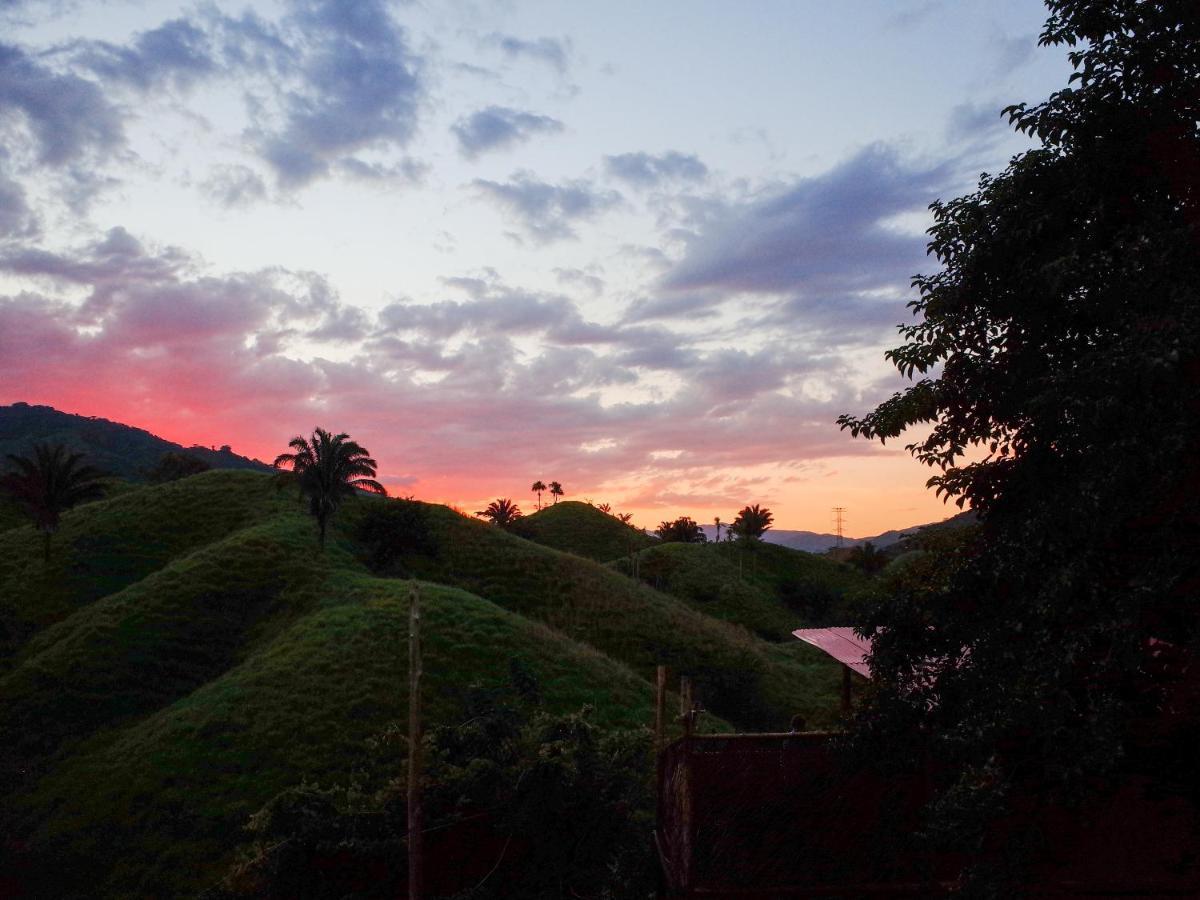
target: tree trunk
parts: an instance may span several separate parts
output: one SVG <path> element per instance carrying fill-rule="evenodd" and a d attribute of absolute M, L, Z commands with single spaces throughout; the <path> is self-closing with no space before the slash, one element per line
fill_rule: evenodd
<path fill-rule="evenodd" d="M 323 552 L 325 548 L 326 538 L 327 516 L 322 514 L 317 515 L 319 531 L 319 549 Z"/>

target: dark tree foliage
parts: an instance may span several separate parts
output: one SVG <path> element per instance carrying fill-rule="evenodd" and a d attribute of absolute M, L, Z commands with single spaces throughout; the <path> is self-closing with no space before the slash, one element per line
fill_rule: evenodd
<path fill-rule="evenodd" d="M 62 514 L 74 506 L 87 501 L 101 498 L 104 492 L 99 480 L 103 477 L 102 473 L 90 466 L 82 464 L 83 453 L 70 453 L 61 445 L 39 444 L 34 444 L 32 457 L 9 454 L 7 458 L 14 470 L 0 476 L 0 487 L 32 521 L 33 526 L 42 533 L 44 560 L 49 561 L 52 536 L 57 532 Z"/>
<path fill-rule="evenodd" d="M 204 461 L 189 454 L 170 451 L 163 454 L 157 463 L 147 473 L 148 480 L 152 483 L 159 484 L 177 480 L 210 470 L 210 465 Z"/>
<path fill-rule="evenodd" d="M 672 521 L 663 521 L 654 533 L 664 542 L 695 543 L 705 543 L 707 538 L 700 526 L 690 517 L 684 516 Z"/>
<path fill-rule="evenodd" d="M 852 548 L 847 556 L 847 562 L 869 575 L 876 574 L 886 566 L 889 560 L 887 554 L 875 546 L 872 542 L 868 541 L 861 545 Z"/>
<path fill-rule="evenodd" d="M 730 532 L 743 539 L 760 539 L 765 532 L 770 529 L 773 522 L 773 514 L 769 509 L 761 507 L 757 504 L 746 506 L 740 511 L 732 524 L 727 528 Z"/>
<path fill-rule="evenodd" d="M 1006 109 L 1012 125 L 1041 142 L 967 196 L 933 205 L 930 251 L 942 266 L 936 274 L 917 277 L 916 323 L 901 329 L 906 342 L 887 356 L 914 384 L 867 415 L 838 420 L 855 434 L 884 441 L 914 426 L 933 424 L 929 436 L 908 447 L 919 460 L 939 469 L 929 485 L 979 512 L 983 526 L 939 553 L 936 581 L 907 587 L 875 610 L 863 631 L 873 637 L 878 694 L 860 722 L 860 740 L 895 759 L 929 752 L 946 765 L 947 780 L 931 827 L 969 843 L 1014 794 L 1047 802 L 1079 796 L 1099 778 L 1146 770 L 1196 797 L 1195 718 L 1170 718 L 1147 661 L 1149 640 L 1166 641 L 1197 656 L 1200 530 L 1200 17 L 1194 0 L 1048 0 L 1050 15 L 1040 43 L 1071 48 L 1072 84 L 1037 106 Z M 1153 730 L 1158 750 L 1150 752 L 1144 736 Z"/>
<path fill-rule="evenodd" d="M 486 510 L 476 511 L 475 516 L 487 519 L 493 524 L 503 528 L 512 527 L 522 516 L 522 512 L 516 503 L 506 498 L 500 498 L 488 504 Z"/>
<path fill-rule="evenodd" d="M 283 473 L 284 480 L 298 484 L 301 497 L 308 500 L 310 513 L 317 519 L 320 548 L 324 549 L 328 521 L 334 516 L 344 500 L 355 496 L 359 490 L 386 495 L 384 487 L 375 480 L 377 465 L 367 451 L 343 433 L 333 434 L 317 427 L 309 440 L 301 436 L 294 437 L 288 444 L 296 452 L 281 454 L 272 463 L 277 468 L 289 466 L 291 471 Z"/>
<path fill-rule="evenodd" d="M 408 573 L 402 564 L 407 556 L 436 556 L 439 545 L 430 529 L 425 508 L 421 503 L 409 500 L 390 500 L 370 505 L 358 521 L 354 531 L 355 537 L 364 548 L 366 564 L 375 574 L 407 578 Z"/>
<path fill-rule="evenodd" d="M 433 729 L 426 737 L 425 806 L 427 867 L 458 896 L 476 898 L 578 897 L 623 898 L 651 896 L 654 887 L 652 761 L 648 730 L 603 732 L 590 722 L 590 712 L 557 717 L 538 710 L 540 692 L 535 675 L 515 658 L 510 665 L 511 687 L 466 689 L 461 724 Z M 235 897 L 388 898 L 402 895 L 406 877 L 405 734 L 395 726 L 370 741 L 352 784 L 331 789 L 304 785 L 278 795 L 250 820 L 251 847 L 220 886 L 205 895 L 212 900 Z"/>

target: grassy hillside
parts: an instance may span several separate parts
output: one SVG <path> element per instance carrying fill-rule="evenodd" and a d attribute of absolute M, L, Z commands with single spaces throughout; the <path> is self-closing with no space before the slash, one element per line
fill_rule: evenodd
<path fill-rule="evenodd" d="M 30 627 L 0 681 L 1 826 L 31 840 L 26 869 L 51 874 L 45 889 L 59 895 L 100 893 L 133 896 L 187 894 L 224 869 L 247 816 L 277 792 L 305 780 L 345 780 L 362 752 L 364 740 L 407 712 L 407 582 L 373 577 L 361 569 L 343 538 L 319 557 L 311 525 L 291 496 L 277 497 L 267 478 L 226 471 L 144 490 L 135 509 L 122 497 L 75 511 L 66 518 L 63 550 L 39 580 L 46 592 L 22 588 L 23 575 L 40 566 L 38 556 L 6 574 L 18 601 L 7 608 Z M 601 724 L 633 726 L 651 721 L 651 686 L 621 664 L 540 624 L 458 589 L 424 583 L 426 703 L 429 724 L 457 721 L 468 685 L 502 685 L 515 658 L 538 678 L 545 708 L 564 713 L 594 703 Z M 0 534 L 0 559 L 29 556 L 24 534 Z M 108 595 L 79 576 L 77 569 L 95 570 L 103 560 L 110 574 Z M 160 533 L 152 552 L 126 555 L 138 538 Z"/>
<path fill-rule="evenodd" d="M 638 554 L 638 576 L 643 582 L 682 600 L 705 615 L 735 623 L 768 640 L 791 642 L 791 632 L 798 627 L 829 624 L 848 624 L 849 605 L 853 597 L 866 586 L 866 579 L 857 570 L 815 555 L 764 542 L 745 548 L 729 542 L 704 544 L 667 543 L 651 547 Z M 629 560 L 622 559 L 609 565 L 626 574 L 631 568 Z"/>
<path fill-rule="evenodd" d="M 513 528 L 514 533 L 540 544 L 601 562 L 607 562 L 653 545 L 657 541 L 629 525 L 589 504 L 577 501 L 565 501 L 548 506 L 519 520 Z"/>
<path fill-rule="evenodd" d="M 251 472 L 212 471 L 158 487 L 124 492 L 108 500 L 87 504 L 68 513 L 55 537 L 49 566 L 42 562 L 40 536 L 29 526 L 0 532 L 0 660 L 10 660 L 12 653 L 31 635 L 88 604 L 144 578 L 182 554 L 218 540 L 239 529 L 298 509 L 296 497 L 279 493 L 268 476 Z M 0 662 L 1 672 L 9 662 Z"/>
<path fill-rule="evenodd" d="M 656 664 L 665 664 L 675 671 L 695 676 L 703 703 L 744 730 L 782 728 L 797 711 L 816 721 L 828 721 L 836 669 L 818 652 L 782 650 L 741 628 L 703 614 L 678 599 L 635 582 L 611 568 L 527 541 L 506 531 L 439 506 L 424 506 L 439 553 L 407 559 L 408 568 L 424 579 L 457 586 L 522 615 L 541 622 L 620 661 L 645 678 L 652 678 Z"/>
<path fill-rule="evenodd" d="M 225 869 L 248 816 L 281 790 L 302 782 L 344 780 L 362 757 L 364 741 L 407 713 L 405 673 L 408 581 L 371 575 L 355 534 L 361 518 L 384 501 L 362 499 L 345 506 L 324 555 L 316 552 L 315 529 L 292 493 L 278 493 L 269 475 L 217 470 L 165 485 L 145 487 L 67 513 L 48 566 L 42 563 L 36 532 L 26 527 L 0 532 L 0 624 L 6 644 L 0 686 L 0 827 L 29 850 L 0 864 L 21 866 L 45 896 L 165 896 L 195 892 Z M 651 722 L 652 690 L 647 678 L 659 662 L 696 677 L 703 702 L 743 727 L 780 727 L 794 711 L 826 723 L 836 702 L 837 668 L 800 644 L 771 644 L 590 560 L 545 547 L 440 507 L 421 504 L 432 548 L 403 562 L 419 578 L 425 603 L 425 703 L 429 724 L 458 722 L 469 686 L 504 686 L 514 659 L 537 677 L 546 709 L 564 713 L 592 703 L 600 724 L 635 726 Z"/>

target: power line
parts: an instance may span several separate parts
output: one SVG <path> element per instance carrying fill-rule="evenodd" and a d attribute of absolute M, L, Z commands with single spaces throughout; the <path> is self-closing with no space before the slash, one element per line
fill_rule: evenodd
<path fill-rule="evenodd" d="M 832 511 L 834 515 L 834 521 L 837 538 L 837 545 L 840 549 L 843 545 L 844 516 L 846 509 L 845 507 L 834 507 Z"/>

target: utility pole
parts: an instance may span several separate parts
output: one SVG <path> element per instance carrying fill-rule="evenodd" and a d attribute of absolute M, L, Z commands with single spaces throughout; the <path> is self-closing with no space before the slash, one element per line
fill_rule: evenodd
<path fill-rule="evenodd" d="M 422 900 L 422 866 L 421 839 L 423 824 L 421 788 L 422 762 L 421 695 L 422 666 L 420 640 L 421 617 L 419 589 L 415 579 L 410 586 L 409 645 L 409 758 L 407 796 L 408 834 L 408 900 Z"/>
<path fill-rule="evenodd" d="M 844 515 L 847 508 L 841 507 L 833 507 L 834 522 L 837 538 L 837 545 L 840 549 L 843 545 Z"/>

